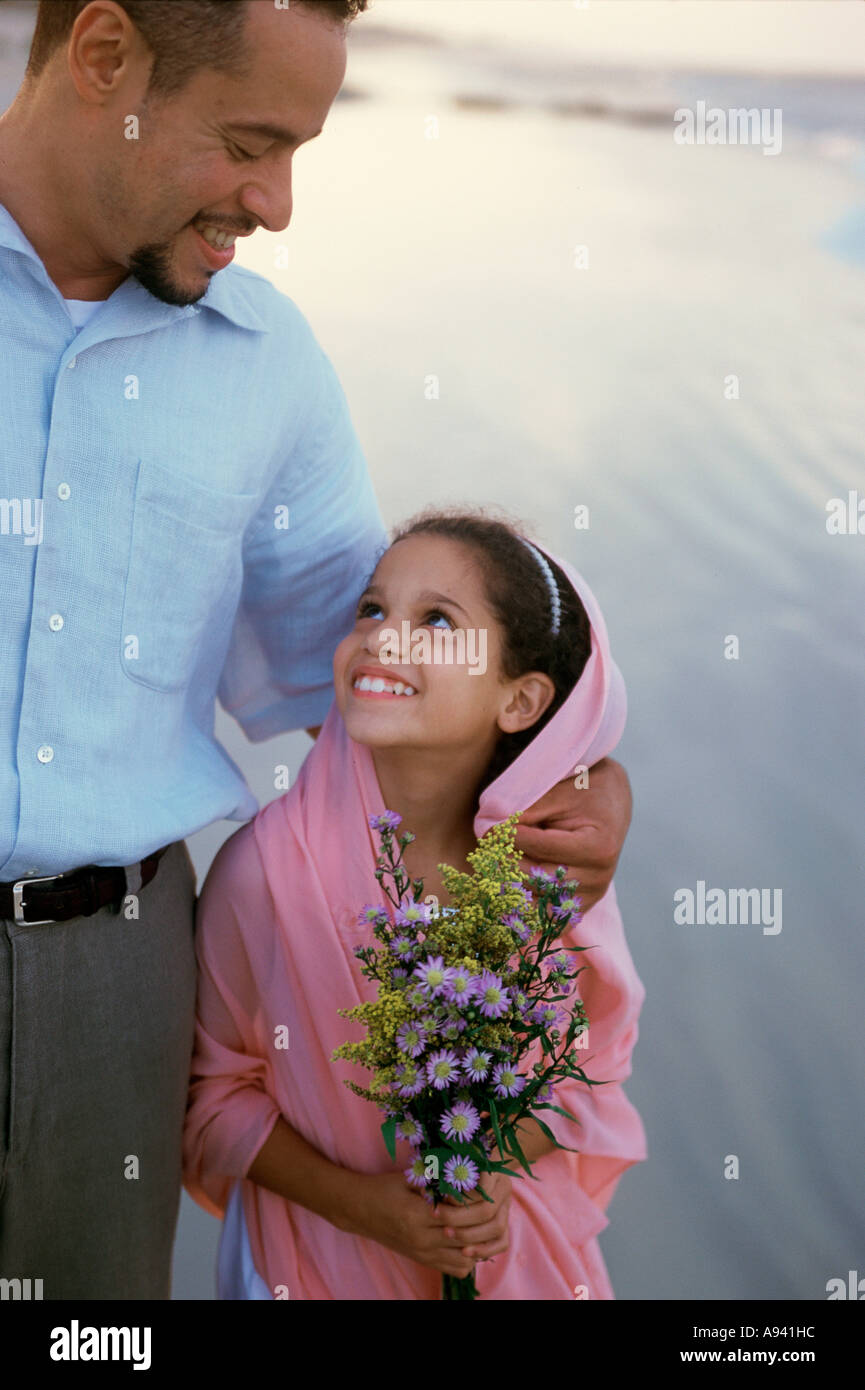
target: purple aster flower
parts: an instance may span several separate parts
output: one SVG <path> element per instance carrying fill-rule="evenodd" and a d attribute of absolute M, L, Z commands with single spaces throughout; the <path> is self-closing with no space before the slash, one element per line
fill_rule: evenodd
<path fill-rule="evenodd" d="M 442 1117 L 442 1131 L 449 1140 L 471 1140 L 481 1123 L 479 1113 L 473 1105 L 460 1101 L 453 1105 L 449 1110 L 445 1111 Z"/>
<path fill-rule="evenodd" d="M 408 980 L 408 971 L 401 967 L 396 967 L 391 972 L 391 980 Z"/>
<path fill-rule="evenodd" d="M 477 1186 L 479 1178 L 479 1171 L 477 1166 L 471 1158 L 466 1155 L 458 1154 L 447 1160 L 444 1170 L 444 1176 L 446 1183 L 461 1193 L 472 1190 Z"/>
<path fill-rule="evenodd" d="M 504 987 L 500 978 L 492 972 L 486 970 L 481 974 L 476 987 L 476 1000 L 482 1014 L 488 1018 L 499 1018 L 509 1010 L 509 991 Z"/>
<path fill-rule="evenodd" d="M 416 947 L 416 942 L 411 938 L 403 934 L 392 939 L 389 944 L 389 951 L 399 958 L 410 961 L 415 953 Z"/>
<path fill-rule="evenodd" d="M 533 886 L 539 889 L 546 889 L 552 886 L 556 883 L 556 879 L 554 875 L 544 870 L 539 866 L 531 866 L 529 880 Z"/>
<path fill-rule="evenodd" d="M 502 1063 L 495 1066 L 493 1072 L 493 1080 L 496 1093 L 499 1098 L 512 1097 L 518 1094 L 525 1087 L 525 1077 L 518 1074 L 510 1064 Z"/>
<path fill-rule="evenodd" d="M 398 926 L 412 926 L 427 925 L 431 919 L 432 905 L 411 899 L 396 911 L 395 920 Z"/>
<path fill-rule="evenodd" d="M 426 1045 L 426 1035 L 423 1029 L 409 1021 L 400 1026 L 396 1035 L 396 1043 L 400 1051 L 407 1053 L 412 1057 L 418 1057 Z"/>
<path fill-rule="evenodd" d="M 550 1028 L 559 1027 L 564 1020 L 565 1014 L 556 1004 L 540 1002 L 535 1005 L 531 1015 L 532 1021 Z"/>
<path fill-rule="evenodd" d="M 445 1048 L 431 1054 L 427 1061 L 426 1071 L 428 1080 L 436 1089 L 441 1090 L 448 1086 L 458 1075 L 459 1070 L 457 1056 L 451 1049 Z"/>
<path fill-rule="evenodd" d="M 475 1048 L 469 1051 L 462 1064 L 465 1072 L 472 1081 L 478 1082 L 484 1080 L 488 1073 L 492 1054 Z"/>
<path fill-rule="evenodd" d="M 374 923 L 384 924 L 388 922 L 388 917 L 387 913 L 380 905 L 370 904 L 366 904 L 362 910 L 358 915 L 358 919 L 359 924 L 364 925 Z"/>
<path fill-rule="evenodd" d="M 465 967 L 453 967 L 444 991 L 444 996 L 449 1003 L 457 1005 L 466 1005 L 474 998 L 476 987 L 476 978 Z"/>
<path fill-rule="evenodd" d="M 565 926 L 579 921 L 581 917 L 580 908 L 583 901 L 580 897 L 570 896 L 562 899 L 558 905 L 551 907 L 552 920 Z"/>
<path fill-rule="evenodd" d="M 371 829 L 381 832 L 395 831 L 401 823 L 402 817 L 397 813 L 386 809 L 381 816 L 369 816 L 369 824 Z"/>
<path fill-rule="evenodd" d="M 535 1097 L 540 1101 L 552 1101 L 553 1097 L 553 1083 L 549 1081 L 540 1087 Z"/>
<path fill-rule="evenodd" d="M 422 1073 L 419 1074 L 418 1069 L 413 1062 L 397 1067 L 395 1072 L 399 1097 L 412 1098 L 423 1090 L 425 1083 L 425 1079 Z"/>
<path fill-rule="evenodd" d="M 422 1156 L 418 1155 L 404 1172 L 407 1182 L 412 1186 L 418 1188 L 424 1188 L 430 1183 L 430 1177 L 427 1176 L 425 1160 Z"/>
<path fill-rule="evenodd" d="M 510 927 L 522 944 L 526 944 L 530 939 L 532 932 L 531 927 L 523 921 L 517 913 L 512 912 L 505 915 L 502 920 L 504 925 Z"/>
<path fill-rule="evenodd" d="M 443 957 L 436 957 L 428 956 L 426 962 L 417 965 L 413 973 L 420 983 L 419 987 L 422 992 L 428 996 L 434 998 L 442 994 L 449 983 L 452 973 L 451 969 L 444 966 Z"/>
<path fill-rule="evenodd" d="M 396 1129 L 396 1136 L 414 1146 L 423 1143 L 423 1130 L 419 1122 L 413 1116 L 407 1115 L 397 1122 Z"/>
<path fill-rule="evenodd" d="M 576 963 L 572 955 L 563 949 L 550 956 L 547 962 L 548 974 L 563 977 L 568 977 L 576 971 Z"/>

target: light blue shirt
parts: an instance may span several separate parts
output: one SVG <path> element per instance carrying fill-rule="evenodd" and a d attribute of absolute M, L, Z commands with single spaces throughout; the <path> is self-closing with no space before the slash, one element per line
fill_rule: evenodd
<path fill-rule="evenodd" d="M 213 276 L 203 298 L 187 308 L 165 304 L 129 275 L 79 331 L 40 259 L 6 209 L 0 206 L 0 641 L 0 881 L 64 871 L 89 863 L 127 865 L 219 818 L 247 820 L 259 807 L 238 769 L 212 735 L 216 697 L 253 741 L 321 722 L 332 699 L 332 652 L 353 621 L 354 604 L 386 538 L 364 459 L 336 373 L 297 306 L 262 277 L 233 264 Z"/>

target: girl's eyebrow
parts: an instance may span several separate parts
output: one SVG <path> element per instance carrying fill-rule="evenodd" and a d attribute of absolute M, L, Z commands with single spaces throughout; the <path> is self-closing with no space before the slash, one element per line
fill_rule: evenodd
<path fill-rule="evenodd" d="M 432 591 L 425 591 L 417 596 L 418 603 L 430 603 L 445 604 L 459 610 L 468 617 L 469 616 L 466 610 L 452 598 Z"/>
<path fill-rule="evenodd" d="M 424 591 L 416 596 L 416 603 L 421 604 L 429 603 L 440 604 L 445 604 L 458 610 L 466 616 L 470 616 L 466 610 L 452 598 L 432 591 Z M 361 596 L 359 602 L 368 597 L 379 596 L 382 592 L 380 586 L 374 584 L 367 587 Z"/>

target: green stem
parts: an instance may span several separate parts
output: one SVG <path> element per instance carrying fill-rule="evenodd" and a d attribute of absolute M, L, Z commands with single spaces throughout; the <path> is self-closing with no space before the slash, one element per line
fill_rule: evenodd
<path fill-rule="evenodd" d="M 474 1300 L 479 1296 L 475 1281 L 474 1273 L 462 1278 L 445 1274 L 442 1278 L 442 1301 L 455 1301 Z"/>

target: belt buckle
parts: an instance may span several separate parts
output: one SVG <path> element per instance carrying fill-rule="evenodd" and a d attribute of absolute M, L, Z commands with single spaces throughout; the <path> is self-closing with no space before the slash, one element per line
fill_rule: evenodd
<path fill-rule="evenodd" d="M 23 898 L 24 889 L 34 883 L 50 881 L 55 881 L 65 875 L 57 874 L 43 877 L 33 877 L 15 882 L 12 887 L 13 907 L 13 915 L 15 923 L 21 925 L 33 925 L 52 924 L 58 919 L 43 919 L 31 921 L 23 916 L 24 903 Z"/>

